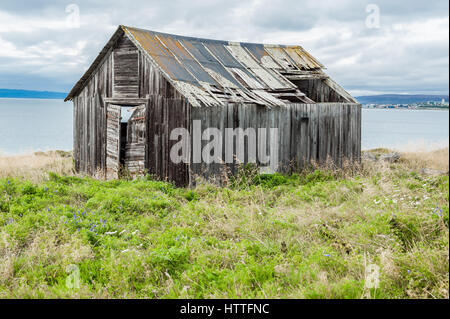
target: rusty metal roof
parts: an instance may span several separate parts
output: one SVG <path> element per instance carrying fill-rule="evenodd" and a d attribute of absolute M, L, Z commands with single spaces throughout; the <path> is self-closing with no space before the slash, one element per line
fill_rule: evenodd
<path fill-rule="evenodd" d="M 293 84 L 287 77 L 294 75 L 319 74 L 325 75 L 321 70 L 325 67 L 300 46 L 268 45 L 249 43 L 240 43 L 181 36 L 157 32 L 124 26 L 120 26 L 117 32 L 125 33 L 147 56 L 161 71 L 177 90 L 187 98 L 193 106 L 222 104 L 226 102 L 241 102 L 256 103 L 271 106 L 283 105 L 289 101 L 282 96 L 289 96 L 290 101 L 297 99 L 299 103 L 314 103 Z M 71 99 L 82 84 L 80 81 L 86 81 L 89 75 L 85 74 L 66 99 Z M 101 61 L 100 54 L 91 68 Z"/>
<path fill-rule="evenodd" d="M 294 97 L 298 97 L 298 102 L 312 102 L 291 82 L 281 74 L 285 72 L 290 72 L 320 69 L 324 66 L 299 46 L 278 46 L 247 43 L 238 43 L 173 35 L 130 27 L 122 26 L 125 33 L 134 41 L 137 46 L 142 48 L 181 93 L 185 94 L 194 106 L 198 106 L 202 103 L 207 105 L 230 101 L 248 102 L 272 105 L 281 105 L 285 103 L 280 97 L 279 92 L 290 92 Z"/>

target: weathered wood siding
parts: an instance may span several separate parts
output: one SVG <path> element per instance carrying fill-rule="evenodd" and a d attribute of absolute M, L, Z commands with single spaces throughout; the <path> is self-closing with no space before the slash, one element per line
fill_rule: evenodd
<path fill-rule="evenodd" d="M 249 104 L 229 104 L 224 107 L 212 107 L 204 108 L 192 107 L 190 111 L 191 116 L 190 131 L 193 132 L 193 120 L 201 120 L 201 128 L 202 132 L 209 127 L 216 127 L 222 132 L 222 158 L 225 159 L 226 128 L 266 128 L 266 139 L 261 141 L 260 136 L 256 133 L 256 155 L 264 142 L 266 151 L 271 153 L 273 145 L 269 138 L 269 128 L 278 128 L 278 146 L 279 171 L 288 172 L 294 169 L 300 169 L 312 161 L 323 163 L 328 159 L 332 160 L 339 167 L 345 159 L 352 160 L 359 160 L 361 151 L 361 104 L 347 103 L 318 103 L 316 104 L 288 104 L 284 107 L 270 108 Z M 195 149 L 195 144 L 191 142 L 191 181 L 197 176 L 221 180 L 223 174 L 227 172 L 236 173 L 238 161 L 234 161 L 225 168 L 223 164 L 218 163 L 206 164 L 194 164 L 194 157 L 210 140 L 203 140 L 200 148 Z M 245 162 L 249 162 L 248 153 L 249 142 L 245 141 Z M 256 164 L 265 166 L 256 158 Z M 234 143 L 234 155 L 236 155 L 236 143 Z"/>
<path fill-rule="evenodd" d="M 148 172 L 163 180 L 169 180 L 174 182 L 178 185 L 185 185 L 189 183 L 189 172 L 187 163 L 174 163 L 170 158 L 170 151 L 172 147 L 177 141 L 170 139 L 170 135 L 173 129 L 178 128 L 184 128 L 188 129 L 189 105 L 185 99 L 165 98 L 159 95 L 152 95 L 149 102 L 147 115 L 149 119 L 148 126 L 147 136 L 149 136 L 148 140 L 147 149 L 148 150 L 146 160 Z"/>
<path fill-rule="evenodd" d="M 104 98 L 112 96 L 113 88 L 112 74 L 113 64 L 112 54 L 108 54 L 90 79 L 87 84 L 73 100 L 74 106 L 74 149 L 75 169 L 79 172 L 90 174 L 95 174 L 99 170 L 104 173 L 106 167 L 106 149 L 105 145 L 106 137 L 106 111 L 103 100 Z"/>
<path fill-rule="evenodd" d="M 114 49 L 113 55 L 114 75 L 114 89 L 113 96 L 117 98 L 139 98 L 139 68 L 138 49 L 127 36 L 122 36 L 118 41 Z"/>

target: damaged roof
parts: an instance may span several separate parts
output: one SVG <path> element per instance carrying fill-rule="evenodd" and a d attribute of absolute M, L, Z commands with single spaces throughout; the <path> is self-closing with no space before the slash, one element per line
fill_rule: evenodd
<path fill-rule="evenodd" d="M 289 102 L 306 103 L 315 103 L 302 92 L 288 79 L 317 78 L 329 78 L 321 70 L 325 67 L 300 46 L 272 45 L 249 43 L 242 43 L 203 39 L 162 33 L 124 26 L 120 27 L 96 59 L 91 67 L 67 96 L 66 100 L 72 99 L 83 86 L 109 49 L 116 43 L 119 34 L 125 33 L 131 40 L 160 70 L 163 74 L 181 94 L 185 96 L 193 106 L 209 105 L 219 105 L 229 102 L 255 103 L 271 106 L 279 106 Z"/>

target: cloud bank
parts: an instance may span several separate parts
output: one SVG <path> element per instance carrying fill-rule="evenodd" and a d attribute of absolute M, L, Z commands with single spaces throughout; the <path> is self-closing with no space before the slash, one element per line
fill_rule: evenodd
<path fill-rule="evenodd" d="M 326 66 L 330 75 L 354 95 L 384 93 L 413 93 L 448 94 L 449 78 L 449 10 L 448 1 L 352 1 L 273 0 L 235 1 L 196 1 L 90 1 L 82 0 L 74 2 L 51 0 L 17 1 L 3 0 L 0 4 L 0 88 L 68 91 L 89 66 L 119 24 L 184 35 L 226 40 L 283 44 L 300 44 Z M 370 20 L 375 12 L 367 5 L 375 5 L 379 13 L 379 26 L 371 28 Z M 79 24 L 73 24 L 74 7 L 79 11 Z"/>

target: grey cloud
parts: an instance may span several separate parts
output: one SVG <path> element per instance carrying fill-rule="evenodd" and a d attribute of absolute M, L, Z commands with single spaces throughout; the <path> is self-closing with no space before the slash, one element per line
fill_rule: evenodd
<path fill-rule="evenodd" d="M 47 21 L 63 21 L 66 15 L 65 8 L 71 1 L 79 6 L 82 22 L 81 29 L 71 29 L 37 26 L 33 30 L 7 32 L 0 30 L 0 50 L 2 41 L 12 43 L 19 52 L 31 52 L 33 47 L 41 50 L 49 45 L 48 52 L 37 52 L 37 58 L 2 57 L 0 51 L 0 87 L 54 90 L 69 90 L 93 60 L 119 24 L 123 24 L 178 34 L 236 41 L 258 42 L 262 41 L 300 43 L 328 67 L 328 73 L 347 89 L 354 90 L 396 92 L 448 92 L 448 32 L 446 38 L 429 40 L 421 38 L 412 31 L 405 33 L 391 29 L 394 24 L 405 24 L 424 23 L 432 19 L 446 19 L 448 28 L 448 1 L 398 1 L 378 0 L 353 1 L 349 0 L 335 1 L 292 0 L 282 1 L 180 1 L 98 1 L 77 0 L 63 1 L 51 0 L 19 1 L 1 0 L 0 13 L 6 13 L 17 17 L 17 25 L 35 19 L 43 19 Z M 380 9 L 382 29 L 370 29 L 365 26 L 366 13 L 365 8 L 368 3 L 377 4 Z M 63 54 L 80 49 L 78 55 Z M 343 30 L 349 30 L 352 34 L 342 34 Z M 413 38 L 409 40 L 404 38 L 405 34 Z M 84 42 L 86 46 L 77 49 Z M 315 37 L 307 37 L 314 33 Z M 284 34 L 292 36 L 284 38 Z"/>

